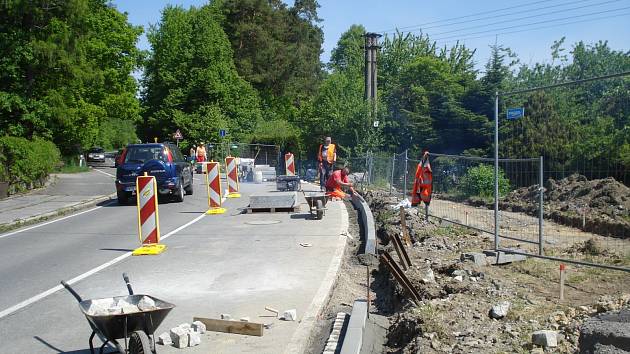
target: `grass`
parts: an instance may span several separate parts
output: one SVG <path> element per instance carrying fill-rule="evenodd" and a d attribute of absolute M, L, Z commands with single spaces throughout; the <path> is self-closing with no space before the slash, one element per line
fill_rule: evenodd
<path fill-rule="evenodd" d="M 437 337 L 443 339 L 448 337 L 448 333 L 447 328 L 443 325 L 443 321 L 441 320 L 439 311 L 434 305 L 428 304 L 424 304 L 412 310 L 414 315 L 415 315 L 420 319 L 421 323 L 422 333 L 436 333 Z"/>
<path fill-rule="evenodd" d="M 85 172 L 89 171 L 89 167 L 87 165 L 79 166 L 77 161 L 76 158 L 72 157 L 64 157 L 63 160 L 63 164 L 59 167 L 57 168 L 55 172 L 58 173 L 78 173 Z"/>

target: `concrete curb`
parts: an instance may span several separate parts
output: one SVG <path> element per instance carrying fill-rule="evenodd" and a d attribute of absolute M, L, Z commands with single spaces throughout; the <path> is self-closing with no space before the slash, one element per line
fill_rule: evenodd
<path fill-rule="evenodd" d="M 349 234 L 349 219 L 347 209 L 343 203 L 341 209 L 342 217 L 341 224 L 335 252 L 325 276 L 317 292 L 307 310 L 302 317 L 301 321 L 284 351 L 285 354 L 305 353 L 310 343 L 310 337 L 316 321 L 320 316 L 331 295 L 331 291 L 338 277 L 346 246 L 347 235 Z"/>
<path fill-rule="evenodd" d="M 111 193 L 113 194 L 98 197 L 79 202 L 53 211 L 28 217 L 24 219 L 20 219 L 9 223 L 0 224 L 0 232 L 4 233 L 22 227 L 27 226 L 51 219 L 94 207 L 99 203 L 115 199 L 116 197 L 116 193 Z"/>
<path fill-rule="evenodd" d="M 342 348 L 340 354 L 358 354 L 361 352 L 363 339 L 363 334 L 367 317 L 367 300 L 354 300 L 353 306 L 348 325 L 342 345 Z"/>
<path fill-rule="evenodd" d="M 364 253 L 376 254 L 376 229 L 373 215 L 369 206 L 365 200 L 358 194 L 354 194 L 352 197 L 352 202 L 356 209 L 359 210 L 364 228 L 366 240 L 365 241 L 365 249 Z"/>

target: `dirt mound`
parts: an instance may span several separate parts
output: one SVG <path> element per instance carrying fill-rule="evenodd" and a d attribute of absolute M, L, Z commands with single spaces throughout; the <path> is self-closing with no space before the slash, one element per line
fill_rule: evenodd
<path fill-rule="evenodd" d="M 630 238 L 630 188 L 610 177 L 603 179 L 589 180 L 584 176 L 575 174 L 560 180 L 548 179 L 544 187 L 544 217 L 565 225 L 602 235 L 623 238 Z M 534 216 L 538 214 L 538 191 L 536 186 L 516 189 L 500 201 L 500 209 L 518 212 L 525 212 Z"/>

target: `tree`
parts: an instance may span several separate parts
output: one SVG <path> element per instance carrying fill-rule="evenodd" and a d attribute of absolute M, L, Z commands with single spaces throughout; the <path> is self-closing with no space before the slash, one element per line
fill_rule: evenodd
<path fill-rule="evenodd" d="M 2 3 L 0 14 L 0 47 L 4 57 L 0 62 L 0 135 L 10 135 L 30 138 L 38 136 L 53 140 L 65 154 L 71 152 L 78 146 L 101 145 L 107 147 L 116 147 L 135 139 L 135 123 L 139 117 L 140 107 L 136 96 L 136 84 L 130 73 L 139 66 L 141 54 L 135 46 L 142 29 L 129 24 L 126 15 L 119 12 L 104 0 L 75 0 L 71 1 L 51 0 L 18 0 Z M 117 127 L 114 133 L 109 127 Z"/>
<path fill-rule="evenodd" d="M 253 130 L 261 116 L 258 96 L 249 83 L 239 77 L 232 59 L 233 54 L 226 35 L 216 19 L 216 15 L 209 5 L 198 8 L 192 7 L 188 10 L 178 7 L 168 6 L 163 10 L 160 22 L 149 30 L 148 38 L 152 51 L 146 63 L 143 81 L 145 89 L 142 96 L 145 107 L 145 137 L 150 140 L 153 136 L 167 138 L 178 128 L 191 141 L 209 140 L 218 139 L 219 129 L 228 129 L 233 139 L 238 139 L 245 136 Z"/>

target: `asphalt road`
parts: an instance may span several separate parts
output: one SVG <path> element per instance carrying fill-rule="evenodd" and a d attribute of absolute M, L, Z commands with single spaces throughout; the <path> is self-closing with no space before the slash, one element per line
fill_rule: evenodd
<path fill-rule="evenodd" d="M 109 203 L 95 210 L 0 239 L 0 353 L 88 353 L 89 327 L 72 296 L 58 287 L 59 281 L 74 279 L 77 291 L 85 298 L 107 297 L 126 294 L 121 272 L 129 272 L 137 293 L 146 293 L 178 305 L 159 330 L 165 330 L 184 322 L 190 322 L 193 316 L 217 317 L 222 313 L 230 313 L 237 318 L 244 316 L 266 323 L 271 319 L 257 316 L 265 313 L 264 306 L 269 305 L 282 309 L 297 308 L 299 317 L 308 309 L 329 269 L 334 256 L 345 242 L 345 238 L 340 236 L 343 203 L 332 203 L 324 221 L 307 220 L 304 214 L 241 214 L 239 209 L 249 204 L 247 196 L 253 192 L 272 189 L 271 185 L 241 184 L 242 198 L 226 200 L 227 214 L 206 217 L 207 201 L 202 179 L 196 174 L 195 195 L 186 197 L 184 203 L 163 203 L 159 205 L 161 230 L 169 250 L 160 256 L 129 257 L 129 251 L 138 246 L 136 207 Z M 187 349 L 190 353 L 215 352 L 282 353 L 298 326 L 298 322 L 279 322 L 263 338 L 218 334 L 208 334 L 200 347 Z M 174 352 L 178 349 L 160 347 L 160 352 Z M 312 247 L 299 246 L 305 242 L 311 243 Z"/>

